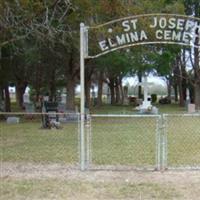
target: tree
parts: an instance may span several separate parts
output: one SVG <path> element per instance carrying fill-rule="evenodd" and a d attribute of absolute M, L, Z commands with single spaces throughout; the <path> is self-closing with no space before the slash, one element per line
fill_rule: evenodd
<path fill-rule="evenodd" d="M 193 69 L 194 73 L 194 81 L 195 101 L 196 109 L 200 109 L 200 53 L 199 48 L 195 48 L 190 50 L 190 56 Z M 184 0 L 185 10 L 186 14 L 195 16 L 196 17 L 200 18 L 200 1 L 196 0 Z M 195 43 L 198 47 L 199 41 L 199 37 L 196 37 Z M 200 34 L 200 31 L 198 27 L 195 31 L 197 36 L 198 35 Z"/>

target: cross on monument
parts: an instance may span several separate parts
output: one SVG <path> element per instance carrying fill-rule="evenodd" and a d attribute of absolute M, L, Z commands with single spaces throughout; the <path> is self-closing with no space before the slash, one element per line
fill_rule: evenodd
<path fill-rule="evenodd" d="M 145 110 L 151 107 L 152 107 L 151 102 L 152 101 L 148 101 L 148 83 L 147 76 L 144 76 L 144 78 L 143 82 L 138 85 L 143 86 L 144 94 L 144 100 L 143 101 L 141 106 L 140 104 L 140 110 L 144 109 Z"/>

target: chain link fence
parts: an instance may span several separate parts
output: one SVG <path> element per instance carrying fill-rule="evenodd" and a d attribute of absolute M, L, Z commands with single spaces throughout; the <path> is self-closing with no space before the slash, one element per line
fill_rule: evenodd
<path fill-rule="evenodd" d="M 87 160 L 89 164 L 89 168 L 96 169 L 154 169 L 159 168 L 159 156 L 160 152 L 159 141 L 159 116 L 153 115 L 152 116 L 148 115 L 91 115 L 90 121 L 91 127 L 88 125 L 87 133 L 88 137 L 87 141 L 89 141 L 87 152 Z"/>
<path fill-rule="evenodd" d="M 86 169 L 108 169 L 115 170 L 122 169 L 126 170 L 133 169 L 161 170 L 168 169 L 200 169 L 200 114 L 183 114 L 179 115 L 173 114 L 163 115 L 88 115 L 85 119 L 84 134 Z M 51 113 L 51 117 L 59 121 L 49 121 L 48 127 L 44 127 L 44 113 L 0 113 L 0 140 L 1 164 L 8 163 L 15 163 L 24 165 L 31 164 L 43 165 L 52 164 L 58 164 L 79 169 L 81 160 L 80 156 L 80 114 L 76 113 Z"/>
<path fill-rule="evenodd" d="M 165 168 L 174 169 L 172 168 L 183 169 L 200 169 L 200 114 L 186 114 L 182 115 L 174 114 L 170 114 L 166 115 L 163 115 L 164 125 L 165 125 L 164 132 L 166 140 L 165 153 L 164 158 L 164 162 Z"/>
<path fill-rule="evenodd" d="M 1 156 L 1 163 L 14 163 L 28 165 L 26 164 L 42 165 L 55 164 L 66 165 L 69 167 L 78 167 L 79 163 L 79 153 L 78 149 L 79 143 L 79 114 L 75 113 L 17 113 L 4 113 L 0 115 L 0 124 Z"/>

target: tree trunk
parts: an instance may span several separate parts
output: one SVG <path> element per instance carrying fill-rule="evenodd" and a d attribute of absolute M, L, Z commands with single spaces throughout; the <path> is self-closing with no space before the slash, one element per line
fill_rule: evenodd
<path fill-rule="evenodd" d="M 67 106 L 66 105 L 67 109 L 72 110 L 76 109 L 75 108 L 75 81 L 69 77 L 67 80 L 67 87 L 66 85 L 67 93 L 67 98 L 66 96 L 67 100 L 67 104 L 66 102 Z"/>
<path fill-rule="evenodd" d="M 115 89 L 114 85 L 115 87 L 114 83 L 114 79 L 112 78 L 109 79 L 110 81 L 109 85 L 111 97 L 111 105 L 114 105 L 115 103 Z"/>
<path fill-rule="evenodd" d="M 179 94 L 179 104 L 180 106 L 184 106 L 184 102 L 183 87 L 183 80 L 181 66 L 181 58 L 179 54 L 176 59 L 177 75 L 178 90 Z"/>
<path fill-rule="evenodd" d="M 38 102 L 40 101 L 39 96 L 40 98 L 40 92 L 42 84 L 42 78 L 43 80 L 42 76 L 43 72 L 42 74 L 42 68 L 41 64 L 38 64 L 36 67 L 36 78 L 35 82 L 34 86 L 35 84 L 36 97 L 35 101 Z"/>
<path fill-rule="evenodd" d="M 194 87 L 195 93 L 195 101 L 196 109 L 199 110 L 200 108 L 200 50 L 197 48 L 195 48 L 194 51 L 194 66 L 195 70 L 194 68 L 195 76 L 195 89 Z M 199 43 L 199 39 L 197 36 L 195 43 L 197 46 Z M 196 33 L 197 35 L 200 31 L 198 28 L 196 31 Z"/>
<path fill-rule="evenodd" d="M 120 91 L 118 78 L 116 78 L 115 83 L 115 89 L 116 95 L 116 99 L 115 103 L 118 104 L 120 104 Z"/>
<path fill-rule="evenodd" d="M 7 84 L 4 88 L 5 94 L 5 111 L 7 112 L 11 112 L 11 105 L 10 100 L 9 87 Z"/>
<path fill-rule="evenodd" d="M 56 92 L 55 77 L 55 72 L 52 72 L 51 81 L 50 79 L 49 86 L 50 86 L 49 89 L 50 92 L 49 99 L 51 102 L 55 101 Z"/>
<path fill-rule="evenodd" d="M 178 90 L 176 82 L 173 87 L 174 87 L 174 92 L 175 98 L 175 102 L 178 102 Z"/>
<path fill-rule="evenodd" d="M 172 82 L 172 78 L 171 75 L 167 81 L 167 89 L 168 95 L 167 96 L 170 101 L 171 99 L 171 92 Z"/>
<path fill-rule="evenodd" d="M 4 92 L 2 87 L 0 87 L 0 101 L 3 101 L 4 99 Z"/>
<path fill-rule="evenodd" d="M 119 104 L 122 105 L 124 101 L 124 92 L 122 84 L 122 78 L 121 75 L 118 79 L 118 85 L 119 89 L 120 99 Z"/>
<path fill-rule="evenodd" d="M 142 89 L 141 85 L 139 85 L 138 90 L 138 98 L 141 99 L 142 99 Z M 138 79 L 139 83 L 142 83 L 142 74 L 140 71 L 138 74 Z"/>
<path fill-rule="evenodd" d="M 16 96 L 18 104 L 19 107 L 22 108 L 23 108 L 23 96 L 25 92 L 27 85 L 27 83 L 19 82 L 16 84 Z"/>
<path fill-rule="evenodd" d="M 120 89 L 121 99 L 121 104 L 124 104 L 124 89 L 122 85 L 122 81 L 120 81 L 120 86 L 119 84 Z"/>
<path fill-rule="evenodd" d="M 182 84 L 182 80 L 180 77 L 178 80 L 179 96 L 179 104 L 180 106 L 184 106 L 184 100 L 183 91 Z"/>
<path fill-rule="evenodd" d="M 91 80 L 85 80 L 85 106 L 86 108 L 90 108 L 91 102 L 90 90 L 91 88 Z"/>
<path fill-rule="evenodd" d="M 187 79 L 186 64 L 186 52 L 184 47 L 182 55 L 181 67 L 182 83 L 182 89 L 183 97 L 184 101 L 186 101 L 187 91 L 187 86 L 188 88 L 187 83 Z"/>
<path fill-rule="evenodd" d="M 196 82 L 195 87 L 195 102 L 196 110 L 198 110 L 199 112 L 200 108 L 200 82 Z"/>
<path fill-rule="evenodd" d="M 99 73 L 98 86 L 98 93 L 97 102 L 97 106 L 101 106 L 102 104 L 102 99 L 103 85 L 103 73 L 101 72 Z"/>

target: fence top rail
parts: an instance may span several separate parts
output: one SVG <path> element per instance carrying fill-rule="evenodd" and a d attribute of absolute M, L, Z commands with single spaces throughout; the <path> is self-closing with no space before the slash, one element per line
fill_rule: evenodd
<path fill-rule="evenodd" d="M 190 113 L 176 114 L 177 113 L 173 114 L 166 113 L 162 114 L 128 114 L 88 114 L 89 116 L 94 117 L 136 117 L 140 118 L 147 117 L 151 117 L 155 118 L 160 117 L 179 117 L 200 117 L 200 112 L 196 113 L 194 113 L 188 114 Z M 78 112 L 57 112 L 51 111 L 49 112 L 0 112 L 0 115 L 44 115 L 55 114 L 60 115 L 67 114 L 71 114 L 82 115 Z"/>
<path fill-rule="evenodd" d="M 132 115 L 128 114 L 130 115 L 124 114 L 92 114 L 89 116 L 94 117 L 106 117 L 104 118 L 109 117 L 107 118 L 112 117 L 116 118 L 115 117 L 117 118 L 118 117 L 124 118 L 123 117 L 125 118 L 130 117 L 136 117 L 141 118 L 146 117 L 150 117 L 154 118 L 161 117 L 161 115 L 155 115 L 141 114 L 143 115 L 137 114 Z"/>
<path fill-rule="evenodd" d="M 190 113 L 192 114 L 188 113 L 184 113 L 186 114 L 163 114 L 163 117 L 200 117 L 200 113 Z"/>
<path fill-rule="evenodd" d="M 0 115 L 46 115 L 53 114 L 60 115 L 67 114 L 80 115 L 80 113 L 76 112 L 72 113 L 74 112 L 59 112 L 51 111 L 49 112 L 0 112 Z"/>

